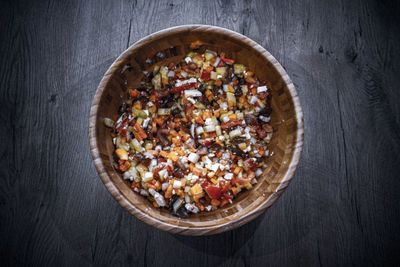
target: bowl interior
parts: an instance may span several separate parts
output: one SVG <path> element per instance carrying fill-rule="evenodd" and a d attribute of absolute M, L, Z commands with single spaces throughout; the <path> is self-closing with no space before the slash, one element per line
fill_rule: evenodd
<path fill-rule="evenodd" d="M 94 135 L 100 163 L 105 171 L 102 175 L 107 175 L 119 193 L 131 206 L 131 212 L 145 221 L 148 217 L 153 224 L 166 224 L 177 229 L 195 228 L 204 229 L 216 227 L 222 227 L 226 229 L 238 226 L 257 214 L 272 204 L 291 178 L 288 174 L 295 149 L 298 144 L 298 123 L 299 117 L 295 110 L 295 106 L 289 86 L 293 86 L 281 67 L 271 55 L 246 37 L 223 30 L 204 29 L 197 27 L 188 27 L 162 32 L 141 40 L 122 54 L 110 68 L 99 87 L 98 96 L 98 104 L 95 109 Z M 103 119 L 107 117 L 115 119 L 119 107 L 124 100 L 126 87 L 137 86 L 143 76 L 143 71 L 152 70 L 155 64 L 165 64 L 171 62 L 179 62 L 190 50 L 190 42 L 201 40 L 205 44 L 198 50 L 203 51 L 207 49 L 219 52 L 225 52 L 228 57 L 233 58 L 255 72 L 259 79 L 267 81 L 268 88 L 272 90 L 272 104 L 273 112 L 271 118 L 274 134 L 268 149 L 272 155 L 268 160 L 268 166 L 259 180 L 257 185 L 251 190 L 243 192 L 231 205 L 216 211 L 197 214 L 185 219 L 180 219 L 171 215 L 167 210 L 154 208 L 149 201 L 131 190 L 128 184 L 112 166 L 113 144 L 110 135 L 110 130 L 104 126 Z"/>

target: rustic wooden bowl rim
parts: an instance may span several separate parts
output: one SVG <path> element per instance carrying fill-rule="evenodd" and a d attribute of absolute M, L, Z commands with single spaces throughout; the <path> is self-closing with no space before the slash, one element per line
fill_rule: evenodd
<path fill-rule="evenodd" d="M 176 233 L 188 235 L 213 234 L 236 228 L 255 218 L 274 203 L 288 185 L 293 176 L 299 161 L 303 143 L 303 115 L 298 96 L 294 86 L 287 73 L 275 58 L 259 44 L 247 37 L 234 31 L 219 27 L 208 25 L 192 24 L 172 27 L 162 30 L 149 35 L 141 39 L 132 45 L 121 54 L 113 63 L 106 72 L 101 81 L 94 96 L 90 111 L 89 128 L 89 135 L 91 154 L 97 171 L 102 181 L 119 204 L 141 220 L 160 229 Z M 207 226 L 202 226 L 184 227 L 180 225 L 171 224 L 166 221 L 162 221 L 147 214 L 138 209 L 126 198 L 112 181 L 110 176 L 105 168 L 99 153 L 96 135 L 97 121 L 97 115 L 101 96 L 113 74 L 127 57 L 136 49 L 149 42 L 172 34 L 186 31 L 199 32 L 211 32 L 229 36 L 244 42 L 265 56 L 273 65 L 276 70 L 282 78 L 284 85 L 288 88 L 295 109 L 297 130 L 294 151 L 288 168 L 280 183 L 276 189 L 265 201 L 255 208 L 239 218 L 237 218 L 221 223 L 219 218 L 215 220 L 215 224 Z"/>

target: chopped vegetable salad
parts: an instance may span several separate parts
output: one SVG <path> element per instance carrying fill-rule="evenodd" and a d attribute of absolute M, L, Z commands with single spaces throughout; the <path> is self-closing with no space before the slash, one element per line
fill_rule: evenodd
<path fill-rule="evenodd" d="M 265 82 L 259 81 L 252 71 L 224 55 L 207 50 L 203 53 L 193 50 L 181 62 L 154 67 L 153 72 L 146 72 L 139 86 L 128 89 L 128 100 L 121 106 L 119 115 L 115 122 L 107 117 L 104 121 L 105 125 L 112 128 L 112 135 L 115 146 L 116 168 L 131 185 L 132 190 L 145 197 L 156 207 L 169 209 L 172 214 L 182 218 L 195 213 L 212 211 L 230 204 L 241 191 L 251 189 L 266 166 L 265 160 L 269 155 L 268 144 L 272 137 L 273 129 L 269 123 L 272 110 L 270 104 L 271 98 L 270 91 Z"/>

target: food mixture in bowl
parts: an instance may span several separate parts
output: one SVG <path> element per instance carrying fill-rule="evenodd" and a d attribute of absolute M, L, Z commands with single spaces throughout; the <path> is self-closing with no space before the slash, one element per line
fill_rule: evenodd
<path fill-rule="evenodd" d="M 105 125 L 113 129 L 111 134 L 115 145 L 115 166 L 130 183 L 132 190 L 145 197 L 156 207 L 167 208 L 176 216 L 185 217 L 192 213 L 206 212 L 221 208 L 234 201 L 236 196 L 242 191 L 251 189 L 266 166 L 266 159 L 269 155 L 268 144 L 272 137 L 272 128 L 269 123 L 271 112 L 271 95 L 265 81 L 259 81 L 252 71 L 224 55 L 207 50 L 203 54 L 195 50 L 187 55 L 181 62 L 160 66 L 155 66 L 152 72 L 146 72 L 140 84 L 135 88 L 128 88 L 128 100 L 121 105 L 120 113 L 116 121 L 106 118 Z"/>

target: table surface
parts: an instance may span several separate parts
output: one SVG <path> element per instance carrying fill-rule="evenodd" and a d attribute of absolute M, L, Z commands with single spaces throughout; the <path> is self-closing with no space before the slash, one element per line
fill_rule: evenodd
<path fill-rule="evenodd" d="M 400 32 L 399 5 L 388 1 L 247 1 L 48 1 L 0 1 L 0 119 L 2 126 L 1 136 L 0 223 L 0 262 L 6 265 L 69 266 L 107 265 L 158 266 L 186 265 L 191 266 L 305 266 L 394 265 L 399 262 L 400 184 Z M 89 151 L 88 132 L 89 108 L 97 87 L 106 70 L 120 53 L 140 38 L 167 27 L 194 23 L 217 25 L 240 32 L 258 42 L 275 56 L 287 70 L 297 89 L 304 112 L 305 140 L 301 161 L 294 179 L 282 197 L 269 210 L 252 222 L 236 230 L 213 236 L 189 237 L 174 235 L 152 228 L 133 217 L 120 207 L 103 185 L 94 168 Z"/>

